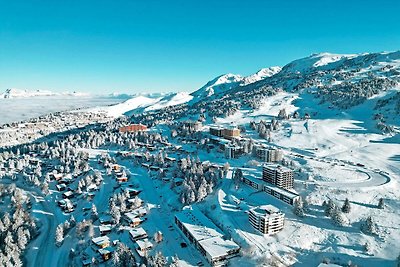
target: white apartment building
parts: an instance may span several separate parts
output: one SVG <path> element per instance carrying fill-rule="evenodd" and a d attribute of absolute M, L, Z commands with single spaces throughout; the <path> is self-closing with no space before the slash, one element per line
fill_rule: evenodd
<path fill-rule="evenodd" d="M 264 234 L 272 235 L 277 233 L 283 229 L 284 225 L 284 215 L 279 209 L 274 206 L 270 205 L 262 205 L 264 206 L 255 207 L 249 211 L 249 221 L 252 226 L 257 230 Z"/>

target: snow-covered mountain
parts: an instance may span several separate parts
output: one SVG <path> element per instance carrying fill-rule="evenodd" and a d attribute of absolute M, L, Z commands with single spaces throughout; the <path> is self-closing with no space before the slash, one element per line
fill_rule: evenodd
<path fill-rule="evenodd" d="M 46 90 L 26 90 L 13 88 L 11 88 L 0 94 L 0 99 L 4 99 L 5 98 L 9 99 L 18 98 L 41 97 L 54 96 L 86 96 L 90 95 L 86 93 L 74 92 L 68 92 L 58 93 Z"/>
<path fill-rule="evenodd" d="M 282 69 L 279 67 L 271 67 L 269 68 L 264 68 L 260 70 L 254 74 L 247 76 L 243 77 L 240 75 L 230 73 L 219 76 L 208 82 L 202 87 L 191 94 L 194 98 L 194 101 L 199 101 L 205 98 L 212 97 L 210 96 L 222 94 L 227 91 L 236 87 L 245 86 L 272 76 L 278 73 Z"/>

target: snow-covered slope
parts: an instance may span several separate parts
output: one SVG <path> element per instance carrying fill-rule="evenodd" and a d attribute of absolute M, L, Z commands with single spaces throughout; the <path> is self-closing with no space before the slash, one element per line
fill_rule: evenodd
<path fill-rule="evenodd" d="M 248 85 L 272 76 L 280 72 L 282 68 L 278 67 L 272 67 L 268 68 L 264 68 L 260 70 L 254 74 L 247 76 L 243 77 L 240 75 L 232 74 L 230 73 L 219 76 L 214 79 L 210 81 L 205 85 L 196 91 L 191 94 L 194 98 L 193 102 L 194 101 L 200 101 L 209 97 L 224 93 L 234 88 L 243 86 Z"/>
<path fill-rule="evenodd" d="M 224 92 L 240 85 L 240 84 L 243 80 L 242 76 L 229 73 L 217 77 L 209 82 L 198 90 L 192 93 L 192 96 L 197 99 L 203 99 L 212 96 L 212 95 Z"/>

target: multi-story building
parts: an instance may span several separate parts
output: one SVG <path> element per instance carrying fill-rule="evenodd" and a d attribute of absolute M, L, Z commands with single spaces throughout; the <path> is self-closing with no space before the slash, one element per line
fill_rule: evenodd
<path fill-rule="evenodd" d="M 218 136 L 218 137 L 222 137 L 223 135 L 223 130 L 225 130 L 221 127 L 217 126 L 211 126 L 209 130 L 211 135 Z"/>
<path fill-rule="evenodd" d="M 124 126 L 119 128 L 119 131 L 122 132 L 134 132 L 145 131 L 147 130 L 147 126 L 140 124 L 131 124 L 133 125 Z"/>
<path fill-rule="evenodd" d="M 239 129 L 235 127 L 230 127 L 228 128 L 224 128 L 223 130 L 223 134 L 222 132 L 223 137 L 227 139 L 231 139 L 240 137 L 240 129 Z"/>
<path fill-rule="evenodd" d="M 281 149 L 274 148 L 272 147 L 261 146 L 258 146 L 254 147 L 256 157 L 265 162 L 277 162 L 281 161 L 283 157 L 283 153 Z"/>
<path fill-rule="evenodd" d="M 242 153 L 242 147 L 231 144 L 226 144 L 224 150 L 225 157 L 229 159 L 234 158 L 238 158 Z"/>
<path fill-rule="evenodd" d="M 240 248 L 236 243 L 229 239 L 225 239 L 222 231 L 209 219 L 200 211 L 196 208 L 191 206 L 187 206 L 179 213 L 175 215 L 175 222 L 176 224 L 188 240 L 192 243 L 195 248 L 199 250 L 202 254 L 212 266 L 221 266 L 226 264 L 227 260 L 238 255 Z"/>
<path fill-rule="evenodd" d="M 276 164 L 267 164 L 263 166 L 263 174 L 262 176 L 264 181 L 282 188 L 289 189 L 293 188 L 294 180 L 293 175 L 293 171 L 290 169 L 286 167 Z"/>
<path fill-rule="evenodd" d="M 243 182 L 248 185 L 257 190 L 263 191 L 269 195 L 282 201 L 288 204 L 293 205 L 300 197 L 296 192 L 287 190 L 265 182 L 263 180 L 253 177 L 248 176 L 244 176 L 243 178 Z"/>
<path fill-rule="evenodd" d="M 190 132 L 193 132 L 200 131 L 202 127 L 202 123 L 199 121 L 193 121 L 187 120 L 189 121 L 184 121 L 183 124 Z"/>
<path fill-rule="evenodd" d="M 257 230 L 264 234 L 272 235 L 282 230 L 284 226 L 284 215 L 279 209 L 274 206 L 270 205 L 262 205 L 264 206 L 255 207 L 249 211 L 249 221 L 252 226 Z"/>

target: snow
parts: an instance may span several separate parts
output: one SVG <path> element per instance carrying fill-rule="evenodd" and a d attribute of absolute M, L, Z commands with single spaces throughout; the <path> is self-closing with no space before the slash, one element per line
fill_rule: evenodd
<path fill-rule="evenodd" d="M 0 94 L 0 99 L 2 98 L 6 98 L 10 99 L 15 98 L 29 98 L 36 97 L 57 96 L 69 96 L 76 97 L 89 96 L 89 94 L 87 93 L 75 92 L 67 92 L 57 93 L 47 90 L 34 90 L 36 91 L 25 90 L 13 88 L 9 88 L 11 89 L 7 89 L 4 93 Z"/>

